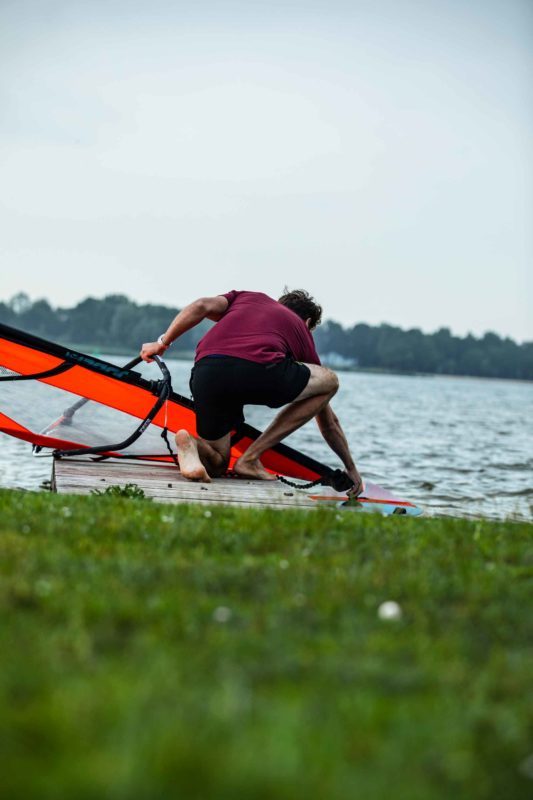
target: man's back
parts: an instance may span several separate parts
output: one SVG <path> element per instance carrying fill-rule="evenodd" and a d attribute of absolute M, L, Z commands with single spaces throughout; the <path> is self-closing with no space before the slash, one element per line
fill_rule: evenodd
<path fill-rule="evenodd" d="M 224 295 L 229 304 L 227 311 L 209 332 L 199 342 L 196 353 L 196 362 L 207 356 L 223 355 L 236 357 L 259 363 L 276 363 L 288 357 L 307 363 L 320 364 L 311 334 L 305 323 L 295 312 L 263 293 L 234 290 Z"/>

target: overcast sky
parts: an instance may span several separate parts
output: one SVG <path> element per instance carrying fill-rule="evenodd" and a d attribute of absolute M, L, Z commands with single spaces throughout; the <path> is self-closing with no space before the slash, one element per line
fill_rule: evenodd
<path fill-rule="evenodd" d="M 446 325 L 458 334 L 491 330 L 520 339 L 533 339 L 533 115 L 532 108 L 533 0 L 251 0 L 228 2 L 212 0 L 0 0 L 0 300 L 24 290 L 33 298 L 46 297 L 55 305 L 71 305 L 88 295 L 123 293 L 138 301 L 182 305 L 196 298 L 237 288 L 279 294 L 284 287 L 307 287 L 325 307 L 325 315 L 346 324 L 386 322 L 431 331 Z"/>

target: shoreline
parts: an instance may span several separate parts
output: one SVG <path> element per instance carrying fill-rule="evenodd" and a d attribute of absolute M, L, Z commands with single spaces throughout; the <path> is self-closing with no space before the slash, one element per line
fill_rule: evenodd
<path fill-rule="evenodd" d="M 483 522 L 492 525 L 506 524 L 513 525 L 533 525 L 533 519 L 524 517 L 514 517 L 510 515 L 503 517 L 492 517 L 479 514 L 471 514 L 466 516 L 459 513 L 434 512 L 430 506 L 425 506 L 423 501 L 415 500 L 416 504 L 425 512 L 416 519 L 440 521 L 446 520 L 459 521 L 467 523 Z M 8 486 L 0 485 L 0 492 L 13 492 L 28 495 L 47 495 L 51 497 L 60 497 L 67 501 L 72 498 L 77 498 L 82 496 L 89 497 L 93 495 L 63 494 L 59 494 L 51 490 L 51 480 L 45 480 L 38 487 L 32 488 L 20 486 Z M 332 508 L 323 507 L 321 512 L 318 507 L 314 509 L 307 509 L 313 513 L 320 513 L 324 512 L 352 516 L 355 512 L 348 510 L 344 511 Z M 179 507 L 186 506 L 203 508 L 203 504 L 194 502 L 179 504 Z M 230 509 L 232 506 L 221 503 L 214 506 L 218 508 Z M 162 507 L 169 505 L 176 509 L 177 505 L 172 503 L 158 502 Z M 372 515 L 380 519 L 386 519 L 386 517 L 376 512 Z M 287 513 L 289 509 L 273 509 L 277 511 L 283 511 Z M 357 513 L 358 518 L 364 513 Z M 368 512 L 363 516 L 370 516 Z M 254 510 L 261 511 L 261 509 L 257 508 Z M 150 498 L 145 498 L 149 502 Z"/>

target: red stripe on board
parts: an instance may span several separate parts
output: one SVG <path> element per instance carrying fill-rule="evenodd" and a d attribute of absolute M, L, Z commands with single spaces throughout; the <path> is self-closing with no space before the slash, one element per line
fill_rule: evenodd
<path fill-rule="evenodd" d="M 389 500 L 359 497 L 355 499 L 360 502 L 379 504 L 388 504 L 397 506 L 410 507 L 416 508 L 415 504 L 408 501 Z M 346 501 L 350 499 L 348 496 L 341 496 L 337 495 L 333 496 L 319 495 L 309 495 L 310 499 L 317 500 L 331 500 Z"/>

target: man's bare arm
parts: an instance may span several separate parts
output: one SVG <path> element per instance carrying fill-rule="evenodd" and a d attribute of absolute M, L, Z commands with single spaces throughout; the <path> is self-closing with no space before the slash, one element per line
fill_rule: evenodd
<path fill-rule="evenodd" d="M 170 324 L 166 332 L 162 335 L 163 343 L 153 342 L 143 344 L 140 355 L 146 361 L 151 361 L 154 355 L 160 355 L 178 338 L 206 318 L 217 322 L 228 308 L 228 301 L 224 296 L 220 296 L 202 298 L 198 299 L 181 310 Z"/>
<path fill-rule="evenodd" d="M 209 319 L 214 321 L 218 321 L 228 308 L 228 300 L 222 296 L 200 298 L 184 308 L 174 319 L 163 336 L 165 345 L 168 346 L 183 334 L 198 324 L 204 319 Z"/>
<path fill-rule="evenodd" d="M 340 458 L 345 468 L 345 471 L 354 482 L 354 489 L 350 492 L 356 495 L 360 494 L 363 489 L 363 482 L 355 464 L 345 435 L 338 418 L 328 403 L 319 413 L 316 417 L 317 424 L 322 435 L 327 444 Z"/>

